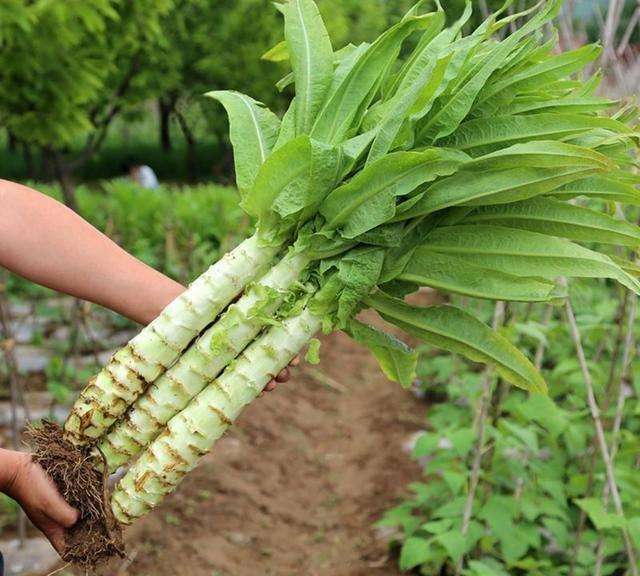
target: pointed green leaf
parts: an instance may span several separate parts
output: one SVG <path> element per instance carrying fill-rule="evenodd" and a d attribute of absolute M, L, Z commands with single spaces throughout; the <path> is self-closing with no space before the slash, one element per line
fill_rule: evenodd
<path fill-rule="evenodd" d="M 540 276 L 545 278 L 554 279 L 559 276 L 601 278 L 613 278 L 633 291 L 640 292 L 640 283 L 620 268 L 608 257 L 561 238 L 557 238 L 534 232 L 503 227 L 477 224 L 445 227 L 436 229 L 428 236 L 428 240 L 423 248 L 454 256 L 479 266 L 519 276 Z"/>
<path fill-rule="evenodd" d="M 505 115 L 508 114 L 522 114 L 534 112 L 540 112 L 566 114 L 585 114 L 602 112 L 617 104 L 615 100 L 607 100 L 602 98 L 592 97 L 584 97 L 580 98 L 571 96 L 560 99 L 556 98 L 548 98 L 542 99 L 533 97 L 517 99 L 503 111 Z"/>
<path fill-rule="evenodd" d="M 339 149 L 313 141 L 311 141 L 310 163 L 308 175 L 296 179 L 282 189 L 273 202 L 271 209 L 283 218 L 304 212 L 308 212 L 302 219 L 303 221 L 315 214 L 317 207 L 338 179 L 341 166 L 341 158 Z"/>
<path fill-rule="evenodd" d="M 409 112 L 416 104 L 422 93 L 423 87 L 427 85 L 437 63 L 434 59 L 425 63 L 421 70 L 421 75 L 414 78 L 414 82 L 408 90 L 400 90 L 395 97 L 382 105 L 384 112 L 377 124 L 377 133 L 369 152 L 367 163 L 371 163 L 383 156 L 390 150 Z"/>
<path fill-rule="evenodd" d="M 266 160 L 274 146 L 280 129 L 280 119 L 260 103 L 245 95 L 234 91 L 213 91 L 206 95 L 217 100 L 224 106 L 228 114 L 230 122 L 230 138 L 233 146 L 237 185 L 243 194 L 252 186 L 260 167 Z"/>
<path fill-rule="evenodd" d="M 640 278 L 640 265 L 634 262 L 612 255 L 611 258 L 614 262 L 617 265 L 630 275 L 636 278 Z"/>
<path fill-rule="evenodd" d="M 403 87 L 411 86 L 415 78 L 420 75 L 420 70 L 423 65 L 425 53 L 434 54 L 432 42 L 442 35 L 446 17 L 444 11 L 440 9 L 426 16 L 427 23 L 418 43 L 410 56 L 403 65 L 400 71 L 395 77 L 391 86 L 386 96 L 393 97 Z M 448 28 L 444 37 L 439 41 L 443 44 L 450 43 L 455 35 L 454 29 Z"/>
<path fill-rule="evenodd" d="M 431 149 L 423 152 L 402 152 L 392 153 L 376 161 L 361 171 L 350 181 L 331 192 L 321 206 L 320 211 L 327 221 L 325 227 L 329 229 L 339 229 L 344 238 L 354 238 L 386 222 L 395 215 L 396 197 L 408 194 L 419 186 L 440 176 L 453 173 L 467 157 L 459 152 L 436 149 Z"/>
<path fill-rule="evenodd" d="M 279 92 L 283 92 L 287 87 L 293 85 L 295 82 L 295 77 L 293 72 L 290 72 L 278 81 L 275 86 Z"/>
<path fill-rule="evenodd" d="M 283 40 L 264 53 L 261 57 L 262 60 L 273 62 L 281 62 L 288 61 L 290 57 L 289 51 L 286 40 Z"/>
<path fill-rule="evenodd" d="M 358 45 L 349 45 L 335 53 L 336 61 L 336 65 L 331 85 L 327 96 L 327 100 L 333 96 L 338 90 L 345 79 L 356 65 L 363 54 L 368 50 L 371 45 L 365 42 Z"/>
<path fill-rule="evenodd" d="M 624 517 L 617 514 L 607 512 L 606 508 L 601 500 L 596 498 L 584 498 L 574 500 L 577 505 L 588 514 L 589 518 L 593 523 L 597 530 L 605 530 L 615 528 L 626 528 L 626 521 Z"/>
<path fill-rule="evenodd" d="M 554 282 L 540 278 L 522 277 L 476 265 L 470 261 L 446 254 L 437 253 L 427 248 L 418 247 L 402 272 L 395 279 L 450 292 L 478 298 L 497 300 L 535 302 L 555 300 L 563 295 Z"/>
<path fill-rule="evenodd" d="M 391 297 L 381 292 L 378 292 L 366 300 L 366 303 L 380 313 L 385 319 L 427 343 L 467 357 L 474 361 L 492 364 L 506 380 L 523 389 L 542 392 L 546 391 L 546 385 L 542 377 L 527 358 L 503 337 L 474 317 L 455 307 L 449 306 L 437 306 L 425 308 L 413 307 L 400 300 Z"/>
<path fill-rule="evenodd" d="M 514 145 L 477 158 L 468 164 L 464 169 L 494 169 L 520 167 L 550 168 L 565 167 L 584 167 L 612 169 L 616 166 L 606 155 L 592 149 L 562 142 L 541 140 Z"/>
<path fill-rule="evenodd" d="M 341 146 L 343 153 L 343 166 L 341 172 L 343 177 L 348 175 L 358 163 L 371 144 L 376 134 L 375 128 L 373 129 L 343 142 Z"/>
<path fill-rule="evenodd" d="M 470 111 L 475 100 L 482 89 L 493 73 L 503 65 L 512 51 L 524 37 L 540 27 L 547 21 L 556 10 L 554 3 L 549 3 L 544 9 L 505 39 L 497 44 L 485 54 L 479 64 L 474 67 L 472 75 L 465 82 L 463 86 L 457 85 L 452 94 L 446 93 L 441 97 L 440 105 L 435 113 L 431 115 L 421 129 L 419 139 L 423 142 L 432 142 L 447 136 L 454 132 Z"/>
<path fill-rule="evenodd" d="M 588 63 L 597 59 L 601 52 L 601 48 L 595 44 L 584 46 L 575 50 L 548 57 L 538 63 L 512 75 L 492 85 L 487 91 L 483 98 L 488 98 L 508 88 L 522 92 L 542 86 L 547 83 L 567 77 L 577 71 L 582 70 Z"/>
<path fill-rule="evenodd" d="M 518 228 L 579 241 L 594 242 L 635 247 L 640 246 L 640 228 L 627 222 L 588 208 L 570 204 L 549 198 L 535 198 L 519 202 L 478 208 L 463 220 L 463 224 L 472 223 L 492 224 L 514 228 Z"/>
<path fill-rule="evenodd" d="M 419 537 L 409 537 L 403 543 L 399 562 L 401 570 L 406 571 L 429 561 L 437 557 L 437 553 L 432 544 L 432 539 L 427 539 Z"/>
<path fill-rule="evenodd" d="M 557 43 L 557 34 L 541 45 L 539 39 L 534 36 L 526 39 L 509 57 L 507 62 L 495 76 L 492 80 L 498 82 L 505 78 L 510 77 L 527 67 L 544 60 L 552 53 Z M 493 82 L 489 86 L 493 85 Z"/>
<path fill-rule="evenodd" d="M 259 219 L 264 219 L 270 212 L 277 197 L 288 187 L 297 186 L 302 177 L 309 175 L 311 159 L 311 144 L 308 136 L 300 136 L 285 144 L 271 155 L 263 165 L 257 175 L 254 185 L 242 202 L 243 209 L 249 214 Z"/>
<path fill-rule="evenodd" d="M 371 45 L 362 52 L 328 100 L 320 112 L 311 133 L 315 139 L 329 143 L 339 143 L 358 120 L 358 114 L 363 111 L 363 103 L 367 103 L 375 95 L 386 72 L 398 55 L 402 44 L 408 35 L 423 25 L 423 17 L 412 16 L 405 19 L 385 32 Z"/>
<path fill-rule="evenodd" d="M 419 200 L 399 206 L 398 211 L 404 219 L 431 213 L 449 207 L 461 205 L 471 206 L 508 203 L 550 193 L 567 183 L 587 177 L 598 171 L 599 169 L 578 167 L 546 168 L 518 168 L 481 172 L 462 170 L 455 174 L 438 182 L 430 187 Z"/>
<path fill-rule="evenodd" d="M 323 105 L 332 81 L 334 61 L 333 52 L 329 36 L 315 2 L 311 0 L 289 0 L 284 8 L 285 24 L 285 36 L 295 79 L 296 91 L 296 134 L 308 134 L 319 111 Z"/>
<path fill-rule="evenodd" d="M 428 113 L 434 101 L 457 75 L 469 53 L 482 40 L 480 35 L 470 37 L 451 44 L 459 30 L 458 26 L 468 18 L 470 11 L 466 10 L 461 20 L 452 27 L 443 31 L 434 38 L 433 33 L 441 27 L 442 13 L 438 12 L 427 16 L 432 18 L 416 49 L 397 77 L 390 92 L 394 95 L 381 105 L 375 115 L 376 139 L 373 144 L 367 162 L 369 163 L 380 157 L 393 147 L 395 141 L 403 126 L 408 129 L 407 121 L 414 123 Z"/>
<path fill-rule="evenodd" d="M 565 185 L 553 192 L 553 196 L 560 199 L 570 199 L 581 196 L 589 198 L 597 198 L 609 201 L 619 202 L 636 206 L 640 206 L 640 191 L 634 186 L 616 179 L 603 176 L 594 176 L 582 180 Z"/>
<path fill-rule="evenodd" d="M 563 114 L 541 113 L 537 114 L 518 116 L 502 116 L 472 120 L 462 124 L 455 133 L 439 142 L 440 145 L 468 151 L 472 156 L 479 156 L 514 143 L 531 140 L 557 140 L 598 129 L 608 130 L 614 133 L 627 134 L 632 131 L 624 124 L 613 119 L 572 114 Z"/>
<path fill-rule="evenodd" d="M 291 102 L 289 107 L 285 113 L 282 120 L 277 140 L 274 146 L 274 150 L 277 150 L 295 138 L 295 122 L 296 98 L 294 97 Z"/>
<path fill-rule="evenodd" d="M 354 340 L 370 349 L 384 373 L 391 381 L 399 383 L 405 388 L 409 388 L 412 384 L 415 377 L 419 354 L 404 343 L 393 336 L 356 320 L 352 320 L 348 327 L 347 332 Z"/>

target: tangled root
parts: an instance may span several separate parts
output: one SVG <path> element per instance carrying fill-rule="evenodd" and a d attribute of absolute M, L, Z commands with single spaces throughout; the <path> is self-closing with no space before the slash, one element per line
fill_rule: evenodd
<path fill-rule="evenodd" d="M 33 454 L 33 460 L 40 465 L 53 480 L 64 499 L 73 507 L 79 511 L 79 521 L 65 533 L 65 549 L 61 556 L 64 561 L 87 568 L 93 568 L 115 557 L 125 557 L 125 550 L 121 527 L 113 515 L 109 502 L 108 481 L 108 474 L 99 472 L 95 466 L 95 456 L 65 440 L 62 428 L 57 424 L 45 421 L 39 427 L 30 427 L 27 433 L 27 438 Z"/>

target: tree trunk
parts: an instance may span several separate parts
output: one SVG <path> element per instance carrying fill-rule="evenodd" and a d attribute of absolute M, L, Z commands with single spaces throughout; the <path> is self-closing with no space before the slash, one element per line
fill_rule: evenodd
<path fill-rule="evenodd" d="M 11 153 L 16 152 L 18 145 L 19 142 L 15 135 L 9 130 L 7 130 L 7 148 Z"/>
<path fill-rule="evenodd" d="M 76 187 L 69 167 L 65 162 L 60 152 L 53 151 L 52 154 L 53 166 L 56 178 L 60 185 L 65 205 L 78 213 L 78 208 L 76 194 Z"/>
<path fill-rule="evenodd" d="M 193 183 L 197 180 L 197 171 L 198 173 L 196 148 L 197 144 L 195 137 L 188 124 L 185 117 L 179 110 L 174 110 L 179 123 L 187 145 L 186 159 L 187 175 L 188 180 Z"/>
<path fill-rule="evenodd" d="M 170 128 L 170 117 L 174 107 L 174 101 L 170 99 L 160 98 L 158 100 L 158 108 L 160 124 L 160 140 L 161 148 L 164 152 L 168 152 L 172 150 L 172 146 Z"/>
<path fill-rule="evenodd" d="M 36 180 L 36 171 L 31 146 L 26 143 L 22 143 L 22 153 L 26 171 L 26 175 L 28 180 Z"/>

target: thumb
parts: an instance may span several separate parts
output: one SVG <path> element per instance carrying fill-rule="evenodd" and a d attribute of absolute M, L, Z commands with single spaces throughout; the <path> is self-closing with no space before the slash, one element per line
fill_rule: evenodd
<path fill-rule="evenodd" d="M 65 528 L 69 528 L 77 522 L 79 517 L 79 512 L 65 501 L 53 481 L 39 465 L 38 472 L 36 482 L 41 482 L 45 485 L 42 488 L 41 493 L 45 500 L 43 510 L 49 518 L 60 525 Z"/>
<path fill-rule="evenodd" d="M 71 506 L 58 494 L 55 494 L 53 504 L 49 510 L 47 510 L 47 515 L 53 520 L 66 529 L 71 528 L 79 520 L 79 512 Z"/>

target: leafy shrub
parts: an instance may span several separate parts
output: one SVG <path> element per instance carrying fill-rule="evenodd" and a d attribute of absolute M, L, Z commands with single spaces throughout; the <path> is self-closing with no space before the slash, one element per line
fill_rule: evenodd
<path fill-rule="evenodd" d="M 640 379 L 630 381 L 623 423 L 620 448 L 614 464 L 627 519 L 622 519 L 602 505 L 605 473 L 594 439 L 593 423 L 588 412 L 581 372 L 568 329 L 557 310 L 549 326 L 542 325 L 543 312 L 518 305 L 511 308 L 510 320 L 503 329 L 519 339 L 531 356 L 541 340 L 548 344 L 544 367 L 552 396 L 514 391 L 504 394 L 501 382 L 494 380 L 481 473 L 467 537 L 460 533 L 476 439 L 474 421 L 482 387 L 482 374 L 472 365 L 457 357 L 433 355 L 433 350 L 424 349 L 419 373 L 432 398 L 440 396 L 446 400 L 429 408 L 427 429 L 417 440 L 412 456 L 424 465 L 424 481 L 410 485 L 411 496 L 385 515 L 380 525 L 400 528 L 400 568 L 413 569 L 424 575 L 452 574 L 463 553 L 467 557 L 461 574 L 471 576 L 538 575 L 593 576 L 599 537 L 604 539 L 604 560 L 602 574 L 623 574 L 628 565 L 620 529 L 625 524 L 638 547 L 640 543 L 640 481 L 637 469 L 640 438 L 637 416 L 640 409 Z M 620 300 L 616 291 L 605 283 L 593 286 L 578 281 L 571 292 L 598 399 L 606 422 L 614 421 L 615 392 L 618 387 L 620 351 L 614 360 Z M 478 303 L 484 316 L 491 316 L 490 306 Z"/>

